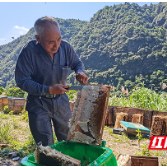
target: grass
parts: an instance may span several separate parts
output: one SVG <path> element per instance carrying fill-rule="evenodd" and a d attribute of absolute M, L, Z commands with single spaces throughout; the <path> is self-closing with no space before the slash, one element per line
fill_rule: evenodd
<path fill-rule="evenodd" d="M 156 156 L 161 157 L 161 165 L 163 166 L 167 166 L 167 151 L 161 150 L 148 150 L 148 145 L 144 144 L 145 145 L 141 145 L 140 149 L 138 146 L 138 150 L 132 154 L 138 156 L 143 156 L 154 157 Z M 104 129 L 108 131 L 109 134 L 115 138 L 115 139 L 111 141 L 113 141 L 112 146 L 113 149 L 114 143 L 128 143 L 129 145 L 129 146 L 124 144 L 122 149 L 126 149 L 130 146 L 131 146 L 131 141 L 129 141 L 135 139 L 139 138 L 134 136 L 132 137 L 133 136 L 128 136 L 125 134 L 121 135 L 115 134 L 113 134 L 113 130 L 110 128 L 105 126 L 105 128 Z M 143 137 L 139 140 L 143 141 L 148 140 L 147 138 L 143 138 Z M 114 152 L 114 155 L 118 155 L 122 153 L 118 153 Z"/>
<path fill-rule="evenodd" d="M 11 132 L 12 128 L 13 128 L 11 123 L 7 121 L 6 122 L 5 124 L 2 119 L 6 117 L 1 113 L 0 118 L 0 143 L 6 143 L 4 144 L 10 143 L 10 141 L 12 137 L 12 133 Z"/>
<path fill-rule="evenodd" d="M 14 147 L 9 148 L 5 148 L 5 150 L 13 150 L 18 152 L 20 156 L 25 156 L 30 154 L 34 152 L 36 146 L 33 138 L 28 127 L 28 123 L 24 120 L 27 120 L 28 119 L 26 113 L 25 113 L 24 117 L 23 114 L 21 116 L 17 115 L 4 114 L 3 112 L 0 112 L 0 143 L 9 144 L 13 146 Z M 0 157 L 6 158 L 3 156 L 2 151 L 0 148 Z"/>
<path fill-rule="evenodd" d="M 7 158 L 6 154 L 7 152 L 16 151 L 19 155 L 20 157 L 24 157 L 28 155 L 29 155 L 35 151 L 36 145 L 35 141 L 32 135 L 28 126 L 28 112 L 27 112 L 24 110 L 23 110 L 20 115 L 13 115 L 12 111 L 7 114 L 2 113 L 4 112 L 0 112 L 0 143 L 9 144 L 13 146 L 14 147 L 8 147 L 6 148 L 1 150 L 1 148 L 0 149 L 0 157 Z M 54 138 L 55 144 L 57 141 L 56 136 L 54 132 Z M 3 152 L 2 150 L 6 150 L 4 154 L 1 152 Z"/>
<path fill-rule="evenodd" d="M 112 129 L 109 129 L 108 131 L 110 135 L 116 138 L 114 141 L 116 142 L 129 143 L 129 139 L 130 140 L 126 134 L 124 132 L 122 135 L 116 134 L 114 134 Z"/>
<path fill-rule="evenodd" d="M 135 155 L 142 156 L 152 156 L 152 154 L 150 150 L 148 150 L 148 145 L 143 145 L 141 149 L 135 153 L 137 154 Z"/>
<path fill-rule="evenodd" d="M 155 110 L 163 111 L 167 111 L 167 93 L 165 92 L 157 93 L 154 91 L 144 87 L 144 85 L 141 86 L 143 87 L 137 87 L 132 90 L 129 94 L 128 96 L 121 96 L 117 97 L 113 92 L 112 95 L 109 100 L 109 106 L 129 107 L 134 107 L 146 109 Z"/>

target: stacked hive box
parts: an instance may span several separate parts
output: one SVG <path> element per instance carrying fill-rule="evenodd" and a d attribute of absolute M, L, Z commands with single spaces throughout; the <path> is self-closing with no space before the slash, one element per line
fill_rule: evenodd
<path fill-rule="evenodd" d="M 108 110 L 106 118 L 105 125 L 109 126 L 114 125 L 113 116 L 113 106 L 108 106 Z"/>
<path fill-rule="evenodd" d="M 116 119 L 114 128 L 121 128 L 120 121 L 127 121 L 128 119 L 128 114 L 126 113 L 120 112 L 122 113 L 116 113 Z"/>
<path fill-rule="evenodd" d="M 153 117 L 151 129 L 151 135 L 154 136 L 162 136 L 167 135 L 167 116 L 156 116 L 158 115 L 154 116 Z"/>
<path fill-rule="evenodd" d="M 4 106 L 8 105 L 8 98 L 6 97 L 0 97 L 0 111 L 2 111 L 4 107 Z"/>
<path fill-rule="evenodd" d="M 1 112 L 3 108 L 2 107 L 2 98 L 0 96 L 0 110 Z"/>
<path fill-rule="evenodd" d="M 143 114 L 133 114 L 132 117 L 132 122 L 134 123 L 138 123 L 143 125 Z"/>
<path fill-rule="evenodd" d="M 22 111 L 25 105 L 26 101 L 26 99 L 22 98 L 9 97 L 8 99 L 8 103 L 9 111 L 14 111 L 14 113 L 18 113 Z"/>

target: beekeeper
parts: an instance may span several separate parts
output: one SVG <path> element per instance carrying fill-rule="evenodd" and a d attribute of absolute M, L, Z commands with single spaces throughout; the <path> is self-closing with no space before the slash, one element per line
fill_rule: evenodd
<path fill-rule="evenodd" d="M 52 17 L 47 17 L 47 16 L 39 19 L 35 22 L 34 27 L 36 34 L 35 36 L 36 40 L 32 40 L 23 47 L 17 61 L 15 72 L 15 78 L 17 86 L 28 93 L 26 108 L 28 112 L 30 129 L 36 143 L 42 141 L 42 144 L 45 146 L 54 144 L 53 137 L 52 125 L 51 121 L 53 122 L 54 130 L 58 141 L 65 140 L 67 139 L 68 127 L 68 122 L 71 115 L 71 111 L 69 105 L 69 100 L 66 94 L 67 90 L 66 81 L 68 74 L 68 67 L 75 71 L 76 75 L 76 79 L 80 82 L 87 83 L 88 79 L 87 75 L 84 72 L 84 66 L 72 47 L 68 42 L 62 40 L 59 26 L 56 20 Z"/>

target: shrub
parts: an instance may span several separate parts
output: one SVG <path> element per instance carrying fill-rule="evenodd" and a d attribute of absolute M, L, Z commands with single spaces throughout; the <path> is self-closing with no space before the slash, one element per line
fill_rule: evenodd
<path fill-rule="evenodd" d="M 24 95 L 27 93 L 18 87 L 12 87 L 10 88 L 9 89 L 6 94 L 8 96 L 12 96 L 17 97 L 24 98 Z"/>
<path fill-rule="evenodd" d="M 9 108 L 7 104 L 5 107 L 4 105 L 3 111 L 5 114 L 9 113 Z"/>
<path fill-rule="evenodd" d="M 76 96 L 77 92 L 76 90 L 71 90 L 67 93 L 66 93 L 69 99 L 69 101 L 74 101 L 74 99 L 75 101 L 74 96 Z"/>
<path fill-rule="evenodd" d="M 4 91 L 5 93 L 5 89 L 2 87 L 0 87 L 0 93 L 1 95 Z"/>

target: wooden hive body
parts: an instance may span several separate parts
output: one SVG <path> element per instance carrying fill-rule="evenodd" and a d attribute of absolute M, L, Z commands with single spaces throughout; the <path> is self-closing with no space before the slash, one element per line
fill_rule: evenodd
<path fill-rule="evenodd" d="M 154 118 L 153 119 L 151 129 L 151 135 L 154 136 L 166 136 L 167 134 L 167 116 L 163 116 L 159 115 L 161 116 L 156 115 L 152 117 Z"/>
<path fill-rule="evenodd" d="M 132 117 L 132 122 L 134 123 L 138 123 L 143 125 L 143 114 L 133 114 Z"/>
<path fill-rule="evenodd" d="M 69 127 L 68 140 L 94 145 L 101 145 L 103 130 L 105 123 L 106 114 L 108 106 L 108 101 L 110 92 L 110 88 L 109 86 L 101 85 L 85 85 L 82 90 L 78 92 L 77 97 L 74 108 L 72 113 L 72 117 L 69 123 Z"/>
<path fill-rule="evenodd" d="M 14 113 L 18 113 L 22 111 L 26 103 L 26 99 L 22 98 L 20 98 L 12 97 L 8 99 L 8 103 L 9 109 L 10 111 L 14 111 Z"/>
<path fill-rule="evenodd" d="M 121 128 L 120 121 L 127 121 L 128 119 L 128 114 L 126 113 L 120 112 L 122 113 L 116 113 L 116 120 L 114 128 Z"/>

